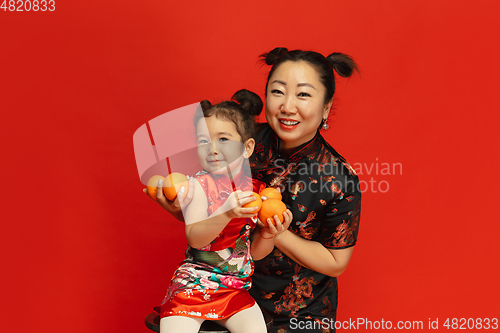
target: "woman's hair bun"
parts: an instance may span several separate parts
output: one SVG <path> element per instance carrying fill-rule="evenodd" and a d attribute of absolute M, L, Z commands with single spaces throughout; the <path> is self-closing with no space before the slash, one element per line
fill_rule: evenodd
<path fill-rule="evenodd" d="M 263 107 L 263 103 L 260 97 L 256 94 L 250 91 L 245 89 L 241 89 L 232 96 L 231 100 L 239 104 L 241 108 L 251 116 L 258 116 L 261 112 Z"/>
<path fill-rule="evenodd" d="M 335 71 L 342 77 L 350 77 L 354 70 L 359 71 L 358 67 L 355 61 L 348 55 L 341 53 L 335 53 L 331 54 L 326 58 L 330 63 Z"/>
<path fill-rule="evenodd" d="M 204 100 L 200 102 L 201 107 L 204 112 L 208 110 L 212 105 L 208 100 Z"/>
<path fill-rule="evenodd" d="M 267 65 L 273 65 L 284 55 L 288 52 L 288 49 L 284 47 L 278 47 L 267 53 L 262 54 L 260 57 L 264 60 Z"/>

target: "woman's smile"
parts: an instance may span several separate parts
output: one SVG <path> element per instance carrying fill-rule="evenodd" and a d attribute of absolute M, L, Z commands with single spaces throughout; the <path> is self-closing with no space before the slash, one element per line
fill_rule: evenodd
<path fill-rule="evenodd" d="M 300 123 L 299 121 L 283 118 L 279 118 L 280 125 L 282 129 L 287 130 L 292 130 L 296 128 L 299 124 Z"/>

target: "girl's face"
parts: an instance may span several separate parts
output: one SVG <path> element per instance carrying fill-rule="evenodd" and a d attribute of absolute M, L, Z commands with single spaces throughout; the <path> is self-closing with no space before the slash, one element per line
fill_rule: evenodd
<path fill-rule="evenodd" d="M 220 119 L 214 115 L 209 117 L 200 119 L 196 127 L 197 139 L 197 152 L 200 165 L 208 172 L 218 174 L 223 174 L 227 173 L 229 168 L 233 176 L 239 173 L 243 164 L 244 158 L 248 158 L 252 154 L 255 143 L 254 139 L 248 139 L 245 143 L 241 142 L 241 137 L 237 132 L 235 124 L 231 121 Z"/>
<path fill-rule="evenodd" d="M 269 80 L 266 95 L 266 106 L 265 110 L 266 120 L 281 140 L 283 149 L 289 149 L 297 147 L 310 140 L 314 137 L 321 123 L 322 119 L 327 117 L 331 107 L 332 100 L 325 104 L 324 98 L 325 94 L 325 88 L 321 82 L 317 71 L 309 64 L 303 61 L 286 61 L 277 67 Z"/>

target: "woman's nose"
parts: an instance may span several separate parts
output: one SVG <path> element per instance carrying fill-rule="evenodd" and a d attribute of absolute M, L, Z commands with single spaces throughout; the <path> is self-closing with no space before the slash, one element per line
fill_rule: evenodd
<path fill-rule="evenodd" d="M 283 102 L 283 103 L 280 110 L 282 113 L 289 114 L 295 114 L 297 111 L 296 106 L 294 100 L 292 96 L 287 96 Z"/>

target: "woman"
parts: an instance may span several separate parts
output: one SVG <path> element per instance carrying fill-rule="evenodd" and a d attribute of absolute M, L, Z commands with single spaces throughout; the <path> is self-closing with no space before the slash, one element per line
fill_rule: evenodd
<path fill-rule="evenodd" d="M 267 65 L 272 65 L 266 85 L 266 99 L 265 112 L 267 123 L 259 125 L 252 165 L 253 177 L 281 190 L 284 201 L 293 214 L 293 220 L 289 228 L 276 238 L 273 252 L 260 261 L 256 261 L 251 293 L 263 310 L 269 313 L 274 318 L 272 332 L 333 332 L 337 305 L 337 277 L 345 270 L 350 260 L 358 233 L 361 197 L 358 178 L 350 165 L 321 136 L 320 129 L 328 129 L 327 119 L 332 106 L 335 89 L 334 69 L 341 77 L 349 77 L 357 67 L 354 61 L 344 54 L 334 53 L 325 58 L 319 53 L 299 50 L 289 51 L 285 48 L 277 48 L 262 56 Z M 160 197 L 160 204 L 175 216 L 179 216 L 178 203 L 174 204 Z"/>

